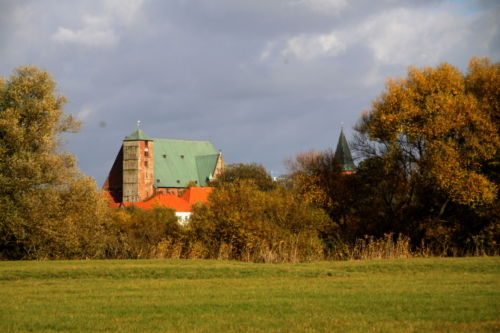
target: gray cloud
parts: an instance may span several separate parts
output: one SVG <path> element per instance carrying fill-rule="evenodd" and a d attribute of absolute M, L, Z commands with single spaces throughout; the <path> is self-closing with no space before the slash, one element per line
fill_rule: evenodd
<path fill-rule="evenodd" d="M 222 149 L 227 162 L 259 162 L 272 171 L 283 171 L 282 159 L 309 148 L 323 149 L 336 146 L 342 120 L 348 135 L 362 110 L 382 91 L 388 76 L 405 76 L 407 65 L 432 66 L 445 61 L 465 70 L 472 55 L 487 56 L 493 61 L 500 61 L 500 42 L 499 29 L 500 5 L 485 1 L 392 1 L 296 0 L 256 1 L 209 0 L 164 2 L 148 0 L 32 1 L 22 0 L 0 3 L 0 75 L 8 77 L 14 67 L 32 63 L 50 71 L 59 83 L 59 89 L 73 101 L 65 109 L 86 121 L 82 132 L 72 136 L 68 149 L 78 156 L 81 169 L 102 184 L 124 138 L 135 129 L 137 120 L 141 120 L 141 127 L 150 137 L 212 141 L 217 149 Z"/>

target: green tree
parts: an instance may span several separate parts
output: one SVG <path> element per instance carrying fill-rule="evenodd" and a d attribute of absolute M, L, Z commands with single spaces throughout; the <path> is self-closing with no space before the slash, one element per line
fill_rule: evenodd
<path fill-rule="evenodd" d="M 255 163 L 246 164 L 242 163 L 230 164 L 225 169 L 217 178 L 210 182 L 210 186 L 219 187 L 223 186 L 226 184 L 239 182 L 245 180 L 252 180 L 259 189 L 263 191 L 274 190 L 276 187 L 276 183 L 272 179 L 270 175 L 267 171 L 261 164 Z"/>
<path fill-rule="evenodd" d="M 26 258 L 30 259 L 51 258 L 86 257 L 98 256 L 101 243 L 100 237 L 106 213 L 106 201 L 97 189 L 94 182 L 80 173 L 76 166 L 76 158 L 62 149 L 63 140 L 61 134 L 78 132 L 82 123 L 63 111 L 63 106 L 67 101 L 66 97 L 57 92 L 55 80 L 49 73 L 34 66 L 27 66 L 14 69 L 14 75 L 7 79 L 0 79 L 0 252 L 3 258 Z"/>

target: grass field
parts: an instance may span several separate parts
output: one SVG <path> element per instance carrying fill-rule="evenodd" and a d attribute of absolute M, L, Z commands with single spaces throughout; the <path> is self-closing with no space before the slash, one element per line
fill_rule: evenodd
<path fill-rule="evenodd" d="M 48 331 L 133 332 L 432 332 L 500 332 L 500 257 L 488 258 L 446 258 L 327 262 L 304 264 L 253 264 L 223 261 L 157 260 L 111 261 L 11 262 L 0 262 L 0 332 Z"/>

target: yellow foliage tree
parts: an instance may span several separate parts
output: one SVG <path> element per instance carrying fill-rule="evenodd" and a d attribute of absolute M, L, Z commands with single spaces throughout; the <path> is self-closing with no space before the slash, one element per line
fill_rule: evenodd
<path fill-rule="evenodd" d="M 36 259 L 97 257 L 101 256 L 103 230 L 106 219 L 107 209 L 106 200 L 97 189 L 93 180 L 83 175 L 77 168 L 74 156 L 63 150 L 61 133 L 77 133 L 82 123 L 74 119 L 72 115 L 64 112 L 63 107 L 68 100 L 57 92 L 55 80 L 49 73 L 34 66 L 24 66 L 16 69 L 9 79 L 0 78 L 0 257 L 11 259 Z"/>
<path fill-rule="evenodd" d="M 435 188 L 444 198 L 440 210 L 440 215 L 450 201 L 455 203 L 468 205 L 472 207 L 491 203 L 496 198 L 497 186 L 482 173 L 481 169 L 484 162 L 494 157 L 500 148 L 499 129 L 491 120 L 493 112 L 485 106 L 484 99 L 488 99 L 493 93 L 483 93 L 489 97 L 480 96 L 477 91 L 494 91 L 492 87 L 485 84 L 482 88 L 475 85 L 484 76 L 490 78 L 488 82 L 499 87 L 500 81 L 493 82 L 492 75 L 481 71 L 481 65 L 488 64 L 486 60 L 472 58 L 470 68 L 470 76 L 466 77 L 455 67 L 445 62 L 435 68 L 427 67 L 421 69 L 410 66 L 406 78 L 389 79 L 386 84 L 386 89 L 372 104 L 371 110 L 363 114 L 356 127 L 361 137 L 367 138 L 381 147 L 379 151 L 388 159 L 404 165 L 408 178 L 415 179 Z M 371 149 L 365 148 L 365 152 Z"/>
<path fill-rule="evenodd" d="M 289 172 L 288 179 L 288 186 L 292 189 L 294 194 L 298 200 L 303 200 L 311 204 L 324 210 L 330 217 L 334 221 L 339 223 L 345 229 L 349 212 L 354 201 L 352 188 L 354 179 L 350 175 L 342 174 L 342 168 L 331 149 L 323 151 L 310 150 L 305 152 L 299 152 L 292 158 L 285 160 L 285 166 Z"/>
<path fill-rule="evenodd" d="M 312 207 L 302 200 L 296 200 L 289 191 L 282 187 L 278 187 L 271 191 L 262 191 L 259 186 L 252 180 L 236 181 L 214 189 L 207 204 L 196 205 L 190 220 L 189 227 L 192 240 L 202 242 L 207 250 L 206 257 L 254 261 L 279 262 L 292 262 L 322 258 L 323 245 L 318 237 L 318 233 L 329 221 L 328 217 L 321 211 Z"/>

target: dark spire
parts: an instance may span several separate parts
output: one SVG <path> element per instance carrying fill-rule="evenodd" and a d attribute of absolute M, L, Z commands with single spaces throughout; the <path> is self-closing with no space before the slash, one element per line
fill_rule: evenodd
<path fill-rule="evenodd" d="M 349 171 L 356 171 L 356 167 L 353 160 L 347 141 L 344 134 L 343 129 L 341 131 L 335 154 L 335 156 L 338 160 L 342 168 L 343 173 L 344 172 Z"/>

